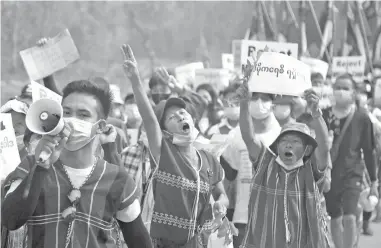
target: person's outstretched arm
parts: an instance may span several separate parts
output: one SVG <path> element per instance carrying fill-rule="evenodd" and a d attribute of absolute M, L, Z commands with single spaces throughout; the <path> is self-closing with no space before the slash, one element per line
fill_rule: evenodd
<path fill-rule="evenodd" d="M 248 87 L 246 80 L 239 89 L 241 98 L 240 105 L 240 117 L 239 122 L 241 134 L 245 144 L 248 150 L 251 161 L 257 161 L 262 151 L 262 144 L 258 138 L 255 134 L 254 127 L 249 111 L 249 100 L 250 102 Z"/>
<path fill-rule="evenodd" d="M 148 142 L 151 153 L 156 162 L 159 163 L 160 159 L 162 136 L 162 134 L 160 126 L 150 102 L 141 82 L 139 74 L 136 60 L 131 49 L 129 45 L 123 45 L 122 48 L 125 59 L 123 66 L 124 71 L 126 76 L 131 82 L 133 91 L 138 108 L 143 120 L 143 124 L 147 134 Z"/>

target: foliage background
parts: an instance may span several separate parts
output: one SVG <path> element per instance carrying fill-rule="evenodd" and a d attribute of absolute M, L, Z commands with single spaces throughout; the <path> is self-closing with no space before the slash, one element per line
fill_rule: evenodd
<path fill-rule="evenodd" d="M 107 2 L 79 1 L 75 2 L 57 1 L 38 2 L 32 1 L 1 1 L 1 74 L 2 104 L 11 96 L 18 94 L 23 85 L 28 84 L 28 78 L 18 52 L 32 46 L 42 37 L 53 37 L 65 28 L 68 28 L 81 55 L 81 59 L 67 68 L 55 74 L 56 79 L 59 83 L 59 88 L 63 88 L 67 83 L 73 80 L 93 76 L 103 76 L 112 83 L 121 85 L 123 96 L 131 90 L 129 84 L 125 82 L 121 68 L 122 55 L 119 49 L 121 44 L 126 43 L 131 45 L 137 58 L 143 78 L 148 78 L 150 74 L 150 67 L 149 56 L 144 45 L 144 39 L 131 20 L 131 12 L 135 15 L 137 21 L 149 38 L 152 47 L 160 64 L 170 67 L 193 61 L 200 61 L 202 54 L 202 48 L 199 42 L 204 35 L 211 60 L 212 67 L 221 67 L 221 52 L 231 52 L 231 40 L 242 38 L 250 24 L 255 3 L 251 1 L 241 2 L 232 1 L 224 2 L 171 1 L 167 2 Z M 316 27 L 310 14 L 307 23 L 307 35 L 309 45 L 321 47 Z M 341 1 L 335 4 L 339 11 L 337 23 L 336 48 L 340 46 L 343 31 L 340 27 L 345 21 L 344 5 Z M 298 30 L 291 30 L 287 33 L 290 42 L 298 42 Z M 314 6 L 319 18 L 324 6 L 325 2 L 313 2 Z M 295 14 L 298 19 L 298 2 L 291 2 Z M 285 24 L 278 20 L 279 31 L 285 30 Z M 278 12 L 282 6 L 280 2 L 275 2 Z"/>

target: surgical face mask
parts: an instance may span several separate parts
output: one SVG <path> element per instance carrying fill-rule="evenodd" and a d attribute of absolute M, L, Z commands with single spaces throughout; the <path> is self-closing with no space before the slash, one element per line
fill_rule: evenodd
<path fill-rule="evenodd" d="M 353 98 L 352 93 L 351 91 L 343 90 L 334 90 L 333 93 L 334 98 L 336 103 L 343 104 L 348 103 L 352 103 Z"/>
<path fill-rule="evenodd" d="M 157 104 L 161 101 L 163 100 L 167 100 L 170 96 L 172 94 L 168 93 L 170 94 L 154 93 L 156 94 L 151 94 L 152 98 L 152 100 L 153 100 L 155 104 Z"/>
<path fill-rule="evenodd" d="M 91 142 L 96 136 L 96 128 L 95 128 L 99 122 L 99 121 L 93 124 L 93 123 L 82 120 L 75 118 L 72 117 L 68 118 L 64 118 L 65 123 L 71 123 L 73 128 L 73 129 L 69 138 L 65 146 L 66 149 L 70 151 L 75 151 L 79 150 Z"/>
<path fill-rule="evenodd" d="M 141 118 L 141 117 L 140 113 L 136 104 L 129 104 L 125 106 L 125 111 L 127 115 L 127 118 L 130 120 L 140 120 Z"/>
<path fill-rule="evenodd" d="M 282 120 L 283 120 L 289 117 L 291 113 L 291 106 L 287 104 L 288 105 L 276 105 L 274 109 L 274 114 L 277 119 Z"/>
<path fill-rule="evenodd" d="M 285 169 L 288 170 L 292 170 L 303 166 L 304 164 L 304 163 L 303 159 L 307 150 L 307 146 L 306 149 L 305 149 L 303 154 L 299 160 L 298 161 L 297 160 L 295 164 L 291 165 L 287 165 L 283 162 L 279 156 L 280 155 L 277 156 L 276 161 L 277 163 Z M 278 150 L 278 154 L 279 154 L 279 152 Z"/>
<path fill-rule="evenodd" d="M 272 101 L 263 101 L 263 100 L 259 98 L 259 99 L 251 101 L 250 104 L 250 113 L 253 118 L 259 120 L 265 119 L 267 117 L 271 114 Z"/>
<path fill-rule="evenodd" d="M 194 126 L 191 126 L 190 131 L 187 135 L 174 133 L 172 134 L 166 131 L 164 131 L 168 138 L 172 140 L 172 144 L 180 146 L 186 146 L 190 145 L 195 141 L 198 136 L 199 132 Z"/>
<path fill-rule="evenodd" d="M 225 108 L 224 109 L 224 113 L 226 117 L 227 118 L 231 120 L 234 120 L 235 121 L 239 119 L 240 111 L 240 107 L 227 107 Z"/>

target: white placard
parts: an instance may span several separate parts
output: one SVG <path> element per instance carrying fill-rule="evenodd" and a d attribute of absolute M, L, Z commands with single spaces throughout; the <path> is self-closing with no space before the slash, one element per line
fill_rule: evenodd
<path fill-rule="evenodd" d="M 11 114 L 5 114 L 1 113 L 0 116 L 0 156 L 0 180 L 4 179 L 19 165 L 21 161 L 20 156 L 18 150 L 15 134 L 12 123 L 12 119 Z"/>
<path fill-rule="evenodd" d="M 350 73 L 353 77 L 356 82 L 362 82 L 364 79 L 364 75 L 366 60 L 365 56 L 348 56 L 346 57 L 333 57 L 332 62 L 332 79 L 334 80 L 340 75 L 346 73 Z"/>
<path fill-rule="evenodd" d="M 226 69 L 215 69 L 209 68 L 207 69 L 199 69 L 195 71 L 195 88 L 202 84 L 209 84 L 213 86 L 218 92 L 224 89 L 229 86 L 229 82 L 230 76 L 229 71 Z"/>
<path fill-rule="evenodd" d="M 242 69 L 242 65 L 246 65 L 248 57 L 252 54 L 256 56 L 255 54 L 259 51 L 263 51 L 267 45 L 270 52 L 274 52 L 283 53 L 298 59 L 298 43 L 285 43 L 265 41 L 241 40 L 234 40 L 232 49 L 234 58 L 234 67 L 237 72 L 241 73 Z"/>
<path fill-rule="evenodd" d="M 32 96 L 33 102 L 37 102 L 35 101 L 46 98 L 49 99 L 53 100 L 61 104 L 62 100 L 62 96 L 54 92 L 42 85 L 34 81 L 31 81 L 32 92 Z"/>
<path fill-rule="evenodd" d="M 304 57 L 300 57 L 300 60 L 306 64 L 310 66 L 311 72 L 312 73 L 320 73 L 323 77 L 325 81 L 326 79 L 327 73 L 329 68 L 329 64 L 324 61 L 314 58 Z"/>
<path fill-rule="evenodd" d="M 129 141 L 130 143 L 129 145 L 131 146 L 137 144 L 138 140 L 139 129 L 127 129 L 127 133 L 130 139 Z"/>
<path fill-rule="evenodd" d="M 252 73 L 248 83 L 250 92 L 259 92 L 264 93 L 297 96 L 301 96 L 304 91 L 312 87 L 310 76 L 311 75 L 309 66 L 302 62 L 290 56 L 273 52 L 264 52 L 259 59 Z"/>
<path fill-rule="evenodd" d="M 55 37 L 48 41 L 45 45 L 41 46 L 36 46 L 19 52 L 23 62 L 30 79 L 34 81 L 41 79 L 54 73 L 66 67 L 70 64 L 79 59 L 79 53 L 69 32 L 67 28 L 64 31 L 60 33 Z"/>
<path fill-rule="evenodd" d="M 376 79 L 374 87 L 374 102 L 375 106 L 381 108 L 381 77 L 377 79 Z"/>
<path fill-rule="evenodd" d="M 203 63 L 201 62 L 194 62 L 196 63 L 192 63 L 181 66 L 175 68 L 175 73 L 177 81 L 185 85 L 193 85 L 195 81 L 195 71 L 198 69 L 203 69 L 204 67 Z"/>
<path fill-rule="evenodd" d="M 234 68 L 234 58 L 233 54 L 230 54 L 224 53 L 221 55 L 222 59 L 222 68 L 225 69 L 232 70 L 233 72 Z"/>

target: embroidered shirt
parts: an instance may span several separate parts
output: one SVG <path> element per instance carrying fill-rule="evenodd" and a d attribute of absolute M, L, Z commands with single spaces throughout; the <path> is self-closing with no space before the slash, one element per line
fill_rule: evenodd
<path fill-rule="evenodd" d="M 178 150 L 178 148 L 169 141 L 163 138 L 159 166 L 157 173 L 155 174 L 153 184 L 155 203 L 151 227 L 151 237 L 158 239 L 163 239 L 175 242 L 180 245 L 185 243 L 191 238 L 201 229 L 206 230 L 211 230 L 212 211 L 209 202 L 208 194 L 212 187 L 223 179 L 223 171 L 217 160 L 207 152 L 203 151 L 197 152 L 201 162 L 199 170 L 197 170 L 184 159 Z M 205 208 L 204 214 L 201 216 L 202 210 Z"/>
<path fill-rule="evenodd" d="M 262 151 L 257 161 L 253 165 L 255 171 L 251 189 L 249 211 L 249 222 L 247 226 L 241 248 L 268 247 L 318 248 L 328 247 L 327 228 L 319 200 L 319 196 L 318 185 L 323 182 L 324 171 L 319 171 L 315 165 L 308 161 L 301 167 L 289 171 L 280 166 L 276 161 L 276 155 L 272 151 L 267 148 L 262 147 Z"/>
<path fill-rule="evenodd" d="M 69 179 L 62 166 L 59 161 L 50 167 L 45 181 L 44 182 L 38 203 L 34 213 L 27 222 L 28 231 L 27 242 L 27 247 L 35 248 L 38 247 L 63 247 L 67 244 L 71 247 L 75 247 L 114 248 L 121 244 L 120 239 L 117 233 L 116 223 L 114 218 L 118 212 L 122 213 L 132 205 L 138 198 L 139 193 L 133 180 L 128 176 L 126 171 L 121 167 L 108 163 L 101 159 L 99 159 L 91 175 L 80 190 L 81 196 L 72 226 L 73 230 L 68 235 L 69 221 L 62 217 L 62 212 L 71 205 L 67 196 L 72 189 Z M 25 158 L 8 179 L 8 185 L 12 182 L 18 179 L 24 179 L 29 172 L 29 164 Z"/>

